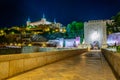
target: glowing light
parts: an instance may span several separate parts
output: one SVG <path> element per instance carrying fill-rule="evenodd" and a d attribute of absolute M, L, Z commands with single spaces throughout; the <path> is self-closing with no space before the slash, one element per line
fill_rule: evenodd
<path fill-rule="evenodd" d="M 11 32 L 11 34 L 16 34 L 13 32 Z"/>
<path fill-rule="evenodd" d="M 2 29 L 0 32 L 3 33 L 5 32 L 3 31 Z"/>
<path fill-rule="evenodd" d="M 51 31 L 54 33 L 56 31 Z"/>
<path fill-rule="evenodd" d="M 10 43 L 10 46 L 14 45 L 12 44 L 14 43 Z"/>
<path fill-rule="evenodd" d="M 97 31 L 93 32 L 91 35 L 91 39 L 94 41 L 98 39 L 99 37 L 99 33 L 98 35 Z"/>
<path fill-rule="evenodd" d="M 21 46 L 21 43 L 18 43 L 18 46 Z"/>
<path fill-rule="evenodd" d="M 116 44 L 115 43 L 117 44 L 115 45 L 120 45 L 120 33 L 114 33 L 109 35 L 107 40 L 107 44 L 111 46 Z"/>
<path fill-rule="evenodd" d="M 74 47 L 75 45 L 75 41 L 76 43 L 75 39 L 65 39 L 65 47 L 70 48 L 70 47 Z"/>
<path fill-rule="evenodd" d="M 28 28 L 27 26 L 26 30 L 30 30 L 29 26 Z"/>
<path fill-rule="evenodd" d="M 13 44 L 16 46 L 17 46 L 17 43 Z"/>
<path fill-rule="evenodd" d="M 37 34 L 37 32 L 34 32 L 34 34 Z"/>
<path fill-rule="evenodd" d="M 46 28 L 45 31 L 50 31 L 50 29 L 48 28 Z"/>
<path fill-rule="evenodd" d="M 57 32 L 58 32 L 58 29 L 54 30 Z"/>
<path fill-rule="evenodd" d="M 17 30 L 20 30 L 19 26 L 18 28 L 17 26 Z"/>
<path fill-rule="evenodd" d="M 28 44 L 28 46 L 32 46 L 32 44 Z"/>
<path fill-rule="evenodd" d="M 44 43 L 43 42 L 42 47 L 46 47 L 46 44 Z"/>
<path fill-rule="evenodd" d="M 61 30 L 60 28 L 60 32 L 63 32 L 62 28 Z"/>
<path fill-rule="evenodd" d="M 66 29 L 63 29 L 63 33 L 66 32 Z"/>
<path fill-rule="evenodd" d="M 77 47 L 80 43 L 80 37 L 76 37 L 76 45 Z"/>

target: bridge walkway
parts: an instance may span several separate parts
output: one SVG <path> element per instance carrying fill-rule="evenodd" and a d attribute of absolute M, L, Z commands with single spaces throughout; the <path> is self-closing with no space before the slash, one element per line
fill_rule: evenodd
<path fill-rule="evenodd" d="M 27 72 L 11 78 L 7 79 L 8 80 L 116 80 L 116 79 L 111 69 L 106 61 L 100 51 L 89 51 L 91 52 L 87 52 L 80 55 L 68 58 L 55 63 L 44 66 Z"/>

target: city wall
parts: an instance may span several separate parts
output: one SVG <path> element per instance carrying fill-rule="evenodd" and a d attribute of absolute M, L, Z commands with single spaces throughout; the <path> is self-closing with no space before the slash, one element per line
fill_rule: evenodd
<path fill-rule="evenodd" d="M 20 48 L 1 48 L 0 51 L 0 55 L 4 54 L 4 55 L 8 54 L 12 54 L 21 53 L 22 51 L 22 49 Z"/>
<path fill-rule="evenodd" d="M 120 53 L 117 53 L 103 49 L 101 50 L 103 54 L 112 68 L 115 73 L 117 78 L 118 78 L 118 80 L 120 79 Z"/>
<path fill-rule="evenodd" d="M 4 55 L 0 55 L 0 80 L 8 78 L 19 74 L 24 72 L 38 67 L 43 66 L 47 64 L 53 63 L 53 62 L 61 60 L 71 56 L 78 55 L 87 51 L 87 49 L 77 49 L 75 50 L 67 50 L 59 51 L 43 52 L 38 52 L 26 54 L 18 54 Z"/>
<path fill-rule="evenodd" d="M 21 48 L 1 48 L 0 51 L 0 55 L 5 54 L 3 55 L 10 54 L 17 54 L 20 53 L 18 54 L 23 53 L 28 53 L 41 52 L 54 51 L 65 50 L 65 48 L 61 48 L 49 47 L 45 47 L 31 46 L 25 46 Z M 67 50 L 72 48 L 66 48 Z"/>

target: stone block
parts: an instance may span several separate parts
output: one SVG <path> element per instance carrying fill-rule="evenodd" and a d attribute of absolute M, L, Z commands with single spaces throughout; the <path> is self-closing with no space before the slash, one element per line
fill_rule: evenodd
<path fill-rule="evenodd" d="M 54 62 L 54 55 L 49 55 L 45 57 L 47 57 L 47 61 L 46 59 L 47 63 L 51 63 Z"/>
<path fill-rule="evenodd" d="M 36 58 L 38 67 L 41 66 L 45 65 L 46 63 L 47 65 L 46 59 L 47 61 L 46 56 L 40 56 L 42 57 L 38 57 Z"/>
<path fill-rule="evenodd" d="M 116 53 L 114 53 L 110 51 L 103 49 L 102 48 L 102 52 L 111 65 L 116 73 L 117 73 L 119 77 L 120 75 L 120 61 L 119 63 L 120 59 L 120 54 Z"/>
<path fill-rule="evenodd" d="M 7 61 L 5 62 L 0 62 L 0 80 L 7 78 L 9 73 L 9 62 Z"/>
<path fill-rule="evenodd" d="M 67 57 L 75 55 L 79 52 L 80 53 L 83 51 L 81 50 L 62 50 L 64 51 L 59 51 L 43 52 L 38 52 L 26 54 L 19 54 L 5 55 L 1 55 L 0 58 L 0 80 L 3 79 L 4 79 L 11 76 L 16 75 L 22 72 L 36 68 L 40 66 L 42 66 L 46 64 L 52 63 L 59 60 L 63 59 Z"/>
<path fill-rule="evenodd" d="M 37 59 L 35 58 L 28 58 L 24 59 L 24 71 L 30 70 L 31 69 L 35 69 L 33 68 L 37 67 Z"/>
<path fill-rule="evenodd" d="M 9 67 L 10 68 L 9 72 L 9 76 L 12 76 L 21 72 L 23 72 L 24 66 L 23 62 L 24 64 L 23 59 L 18 59 L 20 60 L 12 60 L 8 63 L 10 64 Z"/>

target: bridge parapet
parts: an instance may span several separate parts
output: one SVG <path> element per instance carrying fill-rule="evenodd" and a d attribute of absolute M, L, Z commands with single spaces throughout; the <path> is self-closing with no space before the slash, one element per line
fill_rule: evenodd
<path fill-rule="evenodd" d="M 24 72 L 38 67 L 43 66 L 47 64 L 49 64 L 59 60 L 64 59 L 71 56 L 77 55 L 82 53 L 87 52 L 87 49 L 77 49 L 75 50 L 67 50 L 59 51 L 43 52 L 38 52 L 26 54 L 20 54 L 4 55 L 0 55 L 0 80 L 3 79 L 5 79 L 13 76 Z"/>
<path fill-rule="evenodd" d="M 120 78 L 120 53 L 115 53 L 115 52 L 104 49 L 101 50 L 103 54 L 109 63 L 110 65 L 113 69 L 116 74 L 116 75 L 118 79 L 119 80 Z"/>

